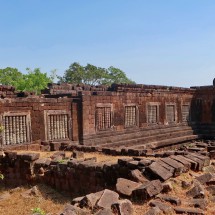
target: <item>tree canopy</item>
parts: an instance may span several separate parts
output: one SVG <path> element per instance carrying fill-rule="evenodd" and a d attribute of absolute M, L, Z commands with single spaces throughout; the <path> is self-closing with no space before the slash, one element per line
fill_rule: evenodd
<path fill-rule="evenodd" d="M 129 79 L 123 71 L 119 69 L 112 66 L 107 69 L 100 67 L 95 66 L 91 64 L 87 64 L 86 66 L 83 66 L 76 62 L 74 62 L 65 72 L 63 77 L 58 77 L 61 83 L 62 82 L 71 83 L 84 84 L 95 85 L 99 85 L 103 84 L 110 85 L 113 83 L 125 83 L 129 84 L 130 83 L 134 83 L 133 81 Z"/>
<path fill-rule="evenodd" d="M 18 71 L 18 69 L 8 67 L 4 69 L 0 69 L 0 84 L 14 86 L 17 90 L 34 92 L 39 95 L 41 90 L 46 88 L 48 83 L 49 83 L 53 82 L 55 73 L 55 71 L 52 71 L 52 73 L 49 77 L 46 73 L 41 72 L 39 68 L 34 68 L 36 69 L 32 70 L 29 68 L 25 69 L 27 70 L 27 74 L 24 74 Z"/>
<path fill-rule="evenodd" d="M 19 69 L 8 67 L 4 69 L 0 69 L 0 83 L 4 85 L 8 85 L 15 86 L 16 88 L 18 80 L 20 80 L 21 79 L 23 75 L 22 73 L 17 70 Z"/>
<path fill-rule="evenodd" d="M 127 77 L 125 73 L 121 70 L 112 66 L 106 69 L 107 68 L 98 67 L 88 63 L 85 67 L 76 62 L 73 62 L 65 72 L 63 77 L 56 76 L 56 70 L 51 71 L 50 75 L 44 72 L 41 72 L 40 68 L 31 69 L 27 68 L 25 73 L 20 72 L 17 68 L 13 68 L 9 67 L 2 69 L 0 69 L 0 84 L 5 85 L 9 85 L 14 86 L 17 90 L 24 91 L 29 91 L 37 93 L 35 94 L 40 94 L 41 90 L 45 89 L 49 83 L 53 83 L 55 77 L 58 77 L 60 83 L 64 82 L 69 83 L 79 84 L 100 85 L 110 85 L 114 83 L 118 84 L 123 83 L 129 84 L 134 82 Z"/>

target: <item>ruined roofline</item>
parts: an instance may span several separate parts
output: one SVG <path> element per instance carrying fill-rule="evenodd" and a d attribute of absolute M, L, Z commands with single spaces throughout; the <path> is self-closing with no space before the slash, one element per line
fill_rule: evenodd
<path fill-rule="evenodd" d="M 201 89 L 201 87 L 196 87 L 188 88 L 169 86 L 154 85 L 136 84 L 113 84 L 110 86 L 104 85 L 100 85 L 94 86 L 83 84 L 74 84 L 64 83 L 60 84 L 52 83 L 47 85 L 49 87 L 41 91 L 41 95 L 36 96 L 35 93 L 31 92 L 27 92 L 17 91 L 14 86 L 0 85 L 0 98 L 4 99 L 5 98 L 29 97 L 40 97 L 55 96 L 60 97 L 58 96 L 75 97 L 80 96 L 81 94 L 85 92 L 93 95 L 111 93 L 117 92 L 124 93 L 144 93 L 157 91 L 164 92 L 168 92 L 185 93 L 194 92 L 198 89 Z"/>
<path fill-rule="evenodd" d="M 157 90 L 178 90 L 178 91 L 182 90 L 185 91 L 183 90 L 189 91 L 189 90 L 193 91 L 193 89 L 189 88 L 179 87 L 171 86 L 157 85 L 153 85 L 137 84 L 112 84 L 110 88 L 113 90 L 111 91 L 116 91 L 131 90 L 135 91 L 152 89 Z"/>
<path fill-rule="evenodd" d="M 189 88 L 193 89 L 197 89 L 195 90 L 202 89 L 214 89 L 215 87 L 215 86 L 211 85 L 207 85 L 205 86 L 193 86 Z"/>
<path fill-rule="evenodd" d="M 65 83 L 61 84 L 50 84 L 48 85 L 48 89 L 43 90 L 42 93 L 45 94 L 53 95 L 66 94 L 78 95 L 78 92 L 87 92 L 85 91 L 92 92 L 141 92 L 145 92 L 149 90 L 152 91 L 167 91 L 188 92 L 193 92 L 196 90 L 195 89 L 179 87 L 167 86 L 154 85 L 134 84 L 113 84 L 110 86 L 104 85 L 100 85 L 94 86 L 82 84 L 74 84 Z"/>

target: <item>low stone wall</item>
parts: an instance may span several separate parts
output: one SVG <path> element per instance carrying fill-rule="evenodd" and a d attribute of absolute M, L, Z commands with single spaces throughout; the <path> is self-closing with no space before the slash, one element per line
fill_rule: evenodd
<path fill-rule="evenodd" d="M 108 187 L 111 188 L 116 184 L 117 179 L 119 175 L 124 176 L 128 175 L 129 168 L 123 170 L 124 175 L 121 170 L 119 172 L 119 166 L 117 162 L 96 162 L 96 158 L 86 159 L 74 159 L 66 158 L 64 152 L 58 152 L 54 154 L 51 158 L 39 158 L 41 153 L 21 153 L 17 154 L 17 152 L 6 152 L 1 154 L 0 161 L 0 171 L 4 176 L 4 182 L 6 186 L 10 186 L 14 187 L 28 184 L 33 185 L 39 183 L 45 183 L 61 191 L 66 191 L 72 195 L 80 195 L 98 191 Z"/>
<path fill-rule="evenodd" d="M 14 187 L 17 186 L 29 184 L 33 185 L 39 183 L 44 183 L 58 190 L 67 192 L 72 196 L 78 196 L 99 191 L 106 188 L 114 189 L 118 178 L 123 178 L 138 181 L 143 177 L 147 180 L 154 180 L 158 179 L 164 182 L 170 178 L 178 176 L 182 173 L 191 170 L 196 171 L 201 171 L 206 166 L 210 165 L 210 160 L 207 156 L 196 153 L 184 152 L 182 151 L 168 152 L 157 154 L 161 157 L 153 158 L 142 158 L 138 157 L 134 158 L 126 158 L 118 159 L 118 161 L 111 161 L 97 162 L 97 157 L 88 158 L 84 158 L 84 153 L 79 151 L 73 151 L 73 158 L 65 157 L 65 152 L 56 152 L 49 158 L 40 158 L 40 153 L 22 153 L 12 152 L 2 152 L 0 156 L 0 171 L 4 176 L 4 181 L 5 185 Z"/>

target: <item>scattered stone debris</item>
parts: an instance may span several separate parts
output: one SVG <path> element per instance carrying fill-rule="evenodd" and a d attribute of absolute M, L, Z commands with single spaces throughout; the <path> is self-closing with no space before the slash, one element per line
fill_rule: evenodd
<path fill-rule="evenodd" d="M 37 197 L 40 196 L 40 192 L 37 187 L 38 186 L 35 186 L 30 189 L 22 193 L 21 196 L 24 198 L 31 198 L 37 196 Z"/>
<path fill-rule="evenodd" d="M 123 195 L 127 196 L 131 196 L 133 191 L 142 185 L 143 184 L 139 183 L 126 179 L 122 178 L 118 178 L 117 181 L 116 188 L 117 192 Z"/>
<path fill-rule="evenodd" d="M 85 158 L 84 152 L 76 149 L 72 152 L 72 157 L 67 157 L 64 151 L 56 152 L 49 158 L 40 158 L 39 153 L 27 153 L 5 152 L 1 159 L 3 165 L 5 169 L 5 184 L 14 182 L 13 176 L 18 176 L 17 172 L 21 172 L 18 182 L 34 182 L 44 182 L 66 192 L 72 188 L 74 192 L 80 193 L 81 197 L 73 198 L 71 205 L 67 205 L 61 214 L 64 215 L 70 215 L 81 214 L 86 215 L 90 214 L 105 215 L 130 215 L 134 212 L 132 202 L 137 203 L 145 203 L 151 207 L 145 214 L 151 215 L 156 214 L 204 214 L 204 210 L 207 210 L 208 203 L 215 194 L 215 174 L 210 171 L 211 166 L 209 157 L 202 150 L 198 150 L 193 146 L 190 150 L 184 151 L 180 150 L 176 151 L 155 152 L 155 157 L 152 152 L 148 152 L 152 157 L 136 157 L 122 158 L 107 162 L 98 162 L 96 157 Z M 41 195 L 37 185 L 27 191 L 22 193 L 21 196 L 27 198 L 37 197 Z M 186 195 L 185 200 L 174 195 L 175 186 L 181 188 Z M 197 147 L 205 148 L 205 144 L 196 144 Z M 186 172 L 186 178 L 182 177 Z M 185 179 L 189 176 L 188 180 Z"/>
<path fill-rule="evenodd" d="M 84 157 L 84 152 L 75 150 L 74 152 L 73 150 L 72 157 L 78 159 L 83 159 Z"/>
<path fill-rule="evenodd" d="M 144 184 L 140 186 L 134 190 L 133 189 L 132 195 L 132 199 L 134 200 L 143 201 L 143 202 L 150 199 L 158 194 L 163 190 L 163 186 L 160 180 L 154 180 L 152 181 L 151 181 L 146 184 Z"/>
<path fill-rule="evenodd" d="M 133 208 L 132 203 L 128 199 L 120 200 L 119 198 L 119 194 L 111 190 L 106 189 L 101 191 L 94 193 L 89 194 L 83 197 L 79 197 L 72 200 L 73 207 L 71 206 L 67 206 L 63 213 L 60 214 L 64 215 L 68 215 L 64 212 L 67 210 L 74 210 L 74 207 L 77 212 L 77 208 L 81 210 L 80 212 L 82 213 L 88 211 L 89 215 L 93 213 L 99 215 L 106 215 L 110 214 L 111 215 L 115 214 L 124 215 L 132 215 L 133 213 Z"/>
<path fill-rule="evenodd" d="M 203 215 L 205 214 L 203 210 L 199 209 L 190 208 L 176 207 L 174 209 L 177 215 L 178 214 L 182 214 L 195 215 L 193 214 L 198 215 Z"/>
<path fill-rule="evenodd" d="M 157 207 L 158 208 L 165 214 L 173 214 L 174 211 L 172 207 L 160 201 L 158 201 L 152 200 L 154 201 L 150 201 L 149 205 L 153 207 Z"/>
<path fill-rule="evenodd" d="M 197 198 L 203 198 L 205 197 L 205 193 L 204 189 L 202 185 L 198 183 L 195 183 L 193 187 L 194 188 L 191 188 L 188 192 L 187 190 L 186 194 L 188 197 Z"/>

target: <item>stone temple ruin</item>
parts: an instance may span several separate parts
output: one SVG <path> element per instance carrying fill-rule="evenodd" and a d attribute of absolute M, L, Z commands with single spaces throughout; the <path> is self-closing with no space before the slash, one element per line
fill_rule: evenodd
<path fill-rule="evenodd" d="M 111 87 L 101 86 L 95 87 L 83 85 L 61 84 L 62 85 L 50 84 L 48 89 L 44 90 L 41 96 L 36 96 L 29 93 L 16 92 L 13 87 L 1 86 L 0 91 L 1 98 L 0 102 L 1 120 L 1 124 L 4 128 L 2 134 L 2 146 L 7 147 L 14 146 L 15 148 L 24 147 L 28 144 L 38 140 L 49 142 L 56 142 L 53 147 L 59 147 L 58 142 L 68 142 L 82 146 L 100 148 L 116 149 L 116 153 L 127 153 L 127 151 L 143 150 L 146 149 L 157 149 L 201 138 L 206 139 L 213 139 L 214 135 L 213 131 L 215 119 L 215 98 L 214 94 L 215 90 L 213 86 L 187 88 L 171 87 L 148 85 L 112 85 Z"/>
<path fill-rule="evenodd" d="M 119 200 L 119 194 L 127 197 L 132 201 L 136 199 L 146 201 L 153 198 L 159 194 L 161 198 L 169 202 L 173 201 L 177 205 L 174 209 L 162 202 L 154 200 L 150 204 L 151 208 L 149 212 L 142 214 L 158 214 L 156 210 L 178 213 L 197 214 L 204 214 L 203 202 L 200 206 L 204 189 L 208 189 L 215 193 L 214 181 L 215 177 L 212 173 L 203 174 L 193 188 L 189 190 L 187 195 L 197 200 L 193 205 L 199 205 L 200 209 L 179 207 L 179 200 L 159 193 L 168 188 L 167 180 L 190 170 L 197 172 L 210 165 L 215 156 L 215 86 L 208 86 L 185 88 L 150 85 L 134 85 L 114 84 L 110 87 L 67 84 L 50 84 L 47 89 L 43 90 L 41 95 L 37 96 L 31 93 L 17 92 L 14 87 L 0 86 L 0 105 L 2 132 L 1 139 L 1 147 L 3 151 L 0 157 L 1 171 L 5 176 L 5 184 L 17 186 L 21 184 L 41 182 L 49 184 L 57 189 L 69 192 L 73 197 L 76 193 L 84 196 L 73 200 L 74 205 L 68 206 L 62 214 L 70 214 L 68 211 L 77 211 L 71 214 L 114 214 L 113 206 L 119 215 L 133 214 L 130 200 Z M 97 152 L 115 156 L 127 156 L 112 162 L 96 162 L 96 158 L 88 159 L 83 159 L 83 152 Z M 57 151 L 52 158 L 39 158 L 39 153 L 18 153 L 13 150 L 50 151 Z M 83 206 L 88 206 L 92 209 L 96 206 L 100 211 L 83 212 Z M 73 159 L 66 160 L 64 151 L 73 151 Z M 107 189 L 117 190 L 118 194 Z M 110 199 L 115 199 L 112 203 Z"/>

